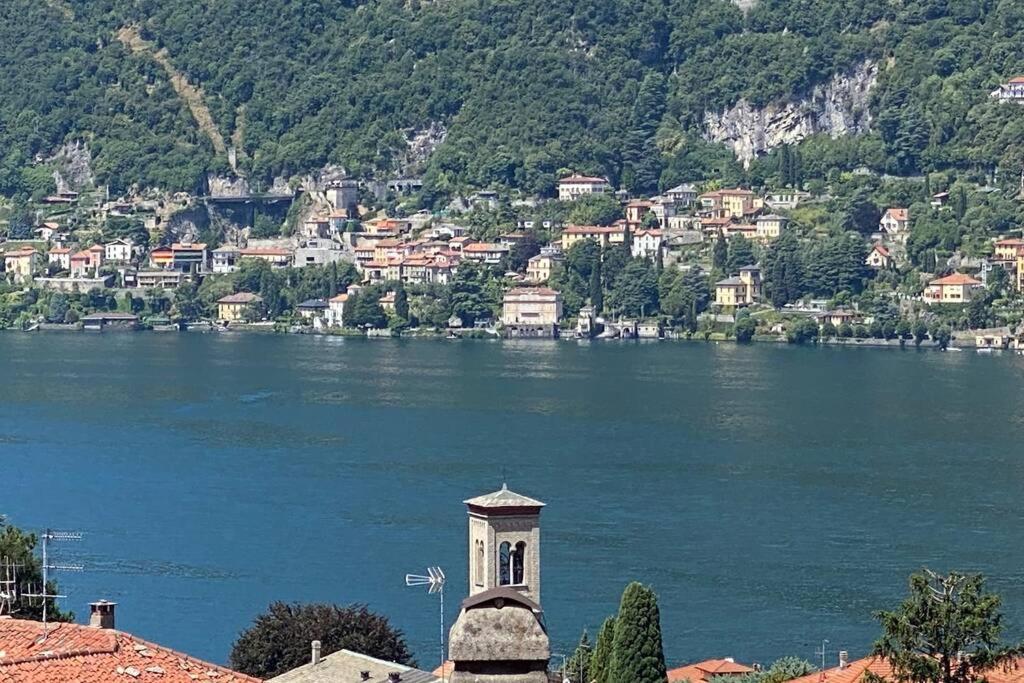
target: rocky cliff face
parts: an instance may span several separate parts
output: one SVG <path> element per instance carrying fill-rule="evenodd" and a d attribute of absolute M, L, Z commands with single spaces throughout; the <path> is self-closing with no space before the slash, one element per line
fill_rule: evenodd
<path fill-rule="evenodd" d="M 777 102 L 760 109 L 754 108 L 745 100 L 741 100 L 732 107 L 720 112 L 706 112 L 704 122 L 705 136 L 709 141 L 727 143 L 746 167 L 756 157 L 784 144 L 794 144 L 811 135 L 824 133 L 833 137 L 868 132 L 872 120 L 868 107 L 870 92 L 877 83 L 878 67 L 876 63 L 868 61 L 856 66 L 851 72 L 834 76 L 828 83 L 815 87 L 807 97 Z"/>

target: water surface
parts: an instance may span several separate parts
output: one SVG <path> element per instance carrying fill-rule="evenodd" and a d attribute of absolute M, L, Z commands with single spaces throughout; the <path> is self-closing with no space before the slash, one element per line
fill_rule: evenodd
<path fill-rule="evenodd" d="M 899 600 L 907 573 L 922 566 L 984 571 L 1005 598 L 1010 634 L 1020 636 L 1024 617 L 1021 541 L 1024 425 L 1019 407 L 1024 358 L 888 350 L 652 343 L 394 341 L 228 334 L 0 334 L 0 463 L 3 469 L 0 510 L 18 525 L 82 530 L 86 539 L 60 552 L 88 569 L 60 579 L 81 620 L 91 599 L 116 600 L 120 629 L 222 663 L 237 633 L 272 600 L 367 602 L 405 630 L 422 666 L 438 661 L 436 598 L 403 586 L 404 575 L 438 563 L 449 572 L 448 623 L 466 585 L 464 498 L 508 485 L 549 503 L 543 514 L 542 597 L 555 651 L 568 652 L 585 626 L 594 631 L 631 579 L 650 583 L 659 593 L 669 663 L 723 656 L 758 662 L 793 653 L 813 660 L 821 642 L 862 655 L 879 632 L 870 614 Z"/>

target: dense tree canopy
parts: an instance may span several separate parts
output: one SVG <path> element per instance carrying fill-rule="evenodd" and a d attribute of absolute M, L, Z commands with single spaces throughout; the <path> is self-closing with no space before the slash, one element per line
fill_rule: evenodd
<path fill-rule="evenodd" d="M 722 0 L 605 0 L 584 5 L 528 0 L 428 2 L 396 0 L 294 3 L 229 0 L 213 3 L 67 0 L 47 3 L 13 0 L 0 5 L 0 61 L 6 65 L 0 95 L 0 194 L 40 195 L 54 189 L 45 160 L 67 141 L 88 142 L 97 179 L 120 191 L 136 183 L 174 189 L 201 189 L 206 173 L 227 170 L 227 146 L 236 147 L 239 171 L 263 181 L 336 163 L 359 175 L 405 168 L 425 173 L 429 198 L 469 186 L 512 186 L 550 195 L 558 175 L 570 169 L 609 176 L 614 184 L 644 193 L 684 180 L 714 176 L 733 183 L 742 172 L 724 149 L 701 141 L 703 114 L 746 99 L 754 106 L 802 93 L 869 58 L 880 64 L 880 80 L 872 99 L 874 131 L 860 138 L 811 139 L 796 148 L 780 150 L 751 171 L 753 178 L 772 175 L 784 184 L 862 166 L 902 175 L 950 167 L 1015 180 L 1024 164 L 1024 117 L 987 97 L 996 84 L 1023 70 L 1024 8 L 1015 0 L 924 0 L 907 4 L 881 0 L 763 0 L 746 13 Z M 410 152 L 409 141 L 427 130 L 440 144 L 428 160 Z M 194 87 L 183 98 L 176 92 L 170 74 Z"/>

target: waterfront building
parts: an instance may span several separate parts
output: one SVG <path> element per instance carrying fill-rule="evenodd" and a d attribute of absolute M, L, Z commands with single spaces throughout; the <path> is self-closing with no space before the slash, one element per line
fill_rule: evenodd
<path fill-rule="evenodd" d="M 499 491 L 466 500 L 469 526 L 469 597 L 462 603 L 459 617 L 451 629 L 449 655 L 453 662 L 450 683 L 548 683 L 547 667 L 550 656 L 550 645 L 540 606 L 540 513 L 545 503 L 513 492 L 503 485 Z"/>
<path fill-rule="evenodd" d="M 562 297 L 561 293 L 546 287 L 519 287 L 511 290 L 504 296 L 501 322 L 507 329 L 508 333 L 513 336 L 557 336 L 557 328 L 562 316 Z"/>
<path fill-rule="evenodd" d="M 144 640 L 124 631 L 115 629 L 115 603 L 101 601 L 90 604 L 89 626 L 72 623 L 52 623 L 45 625 L 38 621 L 5 617 L 0 618 L 0 680 L 24 683 L 124 683 L 128 682 L 193 683 L 197 681 L 215 681 L 219 683 L 261 683 L 257 679 Z"/>
<path fill-rule="evenodd" d="M 954 273 L 948 276 L 936 279 L 928 283 L 923 295 L 924 301 L 931 304 L 944 303 L 967 303 L 975 296 L 984 293 L 984 286 L 982 282 L 972 277 L 962 273 Z"/>
<path fill-rule="evenodd" d="M 248 314 L 252 309 L 260 306 L 263 302 L 262 298 L 258 295 L 246 292 L 241 292 L 223 297 L 217 301 L 218 307 L 218 318 L 223 321 L 228 322 L 234 322 L 244 320 Z"/>
<path fill-rule="evenodd" d="M 308 299 L 296 305 L 296 309 L 302 319 L 311 320 L 315 318 L 324 318 L 329 307 L 328 302 L 323 299 Z"/>
<path fill-rule="evenodd" d="M 750 305 L 759 300 L 761 295 L 761 276 L 760 269 L 755 266 L 746 266 L 740 270 L 739 276 L 730 277 L 715 283 L 715 304 L 724 307 L 737 307 Z"/>

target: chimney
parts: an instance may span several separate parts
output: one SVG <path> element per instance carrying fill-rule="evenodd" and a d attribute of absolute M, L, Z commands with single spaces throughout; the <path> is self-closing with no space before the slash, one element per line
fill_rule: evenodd
<path fill-rule="evenodd" d="M 401 679 L 401 676 L 399 672 L 388 672 L 388 679 L 389 683 L 400 683 Z"/>
<path fill-rule="evenodd" d="M 311 643 L 311 663 L 314 667 L 319 664 L 321 660 L 321 640 L 313 640 Z"/>
<path fill-rule="evenodd" d="M 839 651 L 839 668 L 842 670 L 846 669 L 849 665 L 848 660 L 848 651 Z"/>
<path fill-rule="evenodd" d="M 101 600 L 97 602 L 90 603 L 90 615 L 89 626 L 93 628 L 102 629 L 115 629 L 115 611 L 116 603 L 105 600 Z"/>

